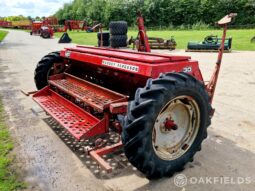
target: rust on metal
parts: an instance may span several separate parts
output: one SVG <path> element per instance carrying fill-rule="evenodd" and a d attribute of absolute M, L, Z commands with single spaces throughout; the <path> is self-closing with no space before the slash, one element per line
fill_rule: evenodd
<path fill-rule="evenodd" d="M 112 168 L 109 163 L 106 162 L 101 156 L 105 155 L 109 153 L 112 153 L 121 148 L 122 148 L 122 142 L 118 142 L 120 143 L 117 143 L 113 145 L 104 147 L 104 148 L 99 149 L 90 151 L 89 154 L 93 159 L 97 161 L 100 166 L 109 173 L 110 172 L 112 171 Z"/>
<path fill-rule="evenodd" d="M 29 91 L 27 92 L 23 90 L 19 90 L 22 91 L 20 92 L 27 96 L 29 96 L 38 92 L 39 91 Z"/>
<path fill-rule="evenodd" d="M 118 102 L 120 103 L 116 103 L 110 104 L 110 112 L 114 114 L 126 113 L 128 104 L 128 102 Z"/>

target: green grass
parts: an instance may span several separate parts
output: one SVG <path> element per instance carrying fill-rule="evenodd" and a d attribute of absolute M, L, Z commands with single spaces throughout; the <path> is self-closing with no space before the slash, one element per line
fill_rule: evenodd
<path fill-rule="evenodd" d="M 190 41 L 201 41 L 208 35 L 212 35 L 210 34 L 221 36 L 223 31 L 219 30 L 177 30 L 169 31 L 171 30 L 167 31 L 148 31 L 148 36 L 153 37 L 159 37 L 167 39 L 170 39 L 171 36 L 174 36 L 176 41 L 177 41 L 177 49 L 186 49 L 187 43 Z M 251 43 L 250 41 L 253 36 L 255 36 L 255 29 L 242 29 L 238 30 L 229 30 L 227 34 L 228 37 L 231 36 L 233 37 L 233 48 L 231 49 L 238 50 L 255 50 L 255 43 Z M 70 31 L 72 32 L 68 32 L 74 43 L 86 45 L 97 45 L 97 34 L 95 33 L 80 32 Z M 128 37 L 130 38 L 131 36 L 136 37 L 138 32 L 133 30 L 128 32 Z M 55 34 L 58 38 L 59 37 L 63 34 L 61 33 L 57 33 Z"/>
<path fill-rule="evenodd" d="M 9 32 L 3 31 L 0 30 L 0 42 L 3 40 L 8 33 Z"/>
<path fill-rule="evenodd" d="M 25 188 L 25 184 L 19 181 L 18 178 L 17 174 L 15 173 L 13 165 L 14 161 L 14 160 L 13 156 L 10 156 L 10 152 L 13 148 L 13 142 L 8 131 L 8 129 L 5 123 L 4 112 L 2 103 L 0 101 L 0 191 L 10 191 Z"/>

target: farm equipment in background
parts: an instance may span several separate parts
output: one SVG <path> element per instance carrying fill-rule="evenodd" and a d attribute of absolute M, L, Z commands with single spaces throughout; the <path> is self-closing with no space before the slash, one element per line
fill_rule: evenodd
<path fill-rule="evenodd" d="M 148 37 L 149 44 L 151 49 L 164 49 L 175 50 L 177 45 L 177 44 L 173 36 L 168 40 L 166 40 L 162 38 L 152 37 Z M 131 37 L 128 42 L 129 45 L 133 44 L 133 49 L 140 49 L 138 48 L 139 44 L 139 40 L 138 38 L 134 39 L 135 38 Z"/>
<path fill-rule="evenodd" d="M 29 20 L 12 21 L 8 21 L 0 20 L 0 27 L 7 28 L 20 29 L 24 29 L 28 30 L 31 29 L 31 21 Z"/>
<path fill-rule="evenodd" d="M 84 22 L 86 21 L 74 20 L 66 20 L 65 23 L 64 27 L 66 32 L 68 29 L 69 31 L 76 30 L 84 30 Z"/>
<path fill-rule="evenodd" d="M 82 31 L 91 32 L 99 32 L 100 28 L 102 25 L 102 24 L 95 21 L 93 22 L 92 26 L 89 26 L 88 22 L 84 20 L 83 23 L 82 27 Z"/>
<path fill-rule="evenodd" d="M 42 25 L 41 30 L 40 36 L 45 39 L 52 38 L 54 34 L 54 31 L 52 27 L 50 26 L 43 26 Z"/>
<path fill-rule="evenodd" d="M 12 22 L 4 21 L 5 20 L 0 20 L 0 27 L 5 28 L 12 28 Z"/>
<path fill-rule="evenodd" d="M 198 62 L 187 56 L 179 56 L 148 53 L 150 49 L 146 33 L 144 29 L 142 16 L 138 16 L 140 40 L 139 50 L 147 52 L 139 52 L 102 48 L 79 46 L 72 48 L 66 48 L 58 52 L 54 52 L 45 56 L 36 66 L 34 79 L 38 91 L 33 96 L 34 100 L 75 138 L 79 141 L 95 140 L 94 144 L 85 148 L 87 154 L 95 160 L 109 173 L 112 169 L 102 156 L 112 153 L 122 148 L 130 163 L 150 178 L 160 178 L 164 176 L 170 176 L 174 173 L 182 170 L 185 164 L 193 160 L 195 153 L 201 150 L 202 141 L 207 137 L 207 128 L 211 123 L 214 111 L 211 106 L 213 99 L 218 78 L 225 45 L 227 26 L 237 14 L 229 14 L 218 22 L 224 29 L 215 69 L 209 82 L 203 79 Z M 116 142 L 106 142 L 110 131 L 120 135 Z"/>
<path fill-rule="evenodd" d="M 151 49 L 164 49 L 175 50 L 177 45 L 177 44 L 173 36 L 168 40 L 164 40 L 163 38 L 151 37 L 148 38 Z"/>
<path fill-rule="evenodd" d="M 44 38 L 52 38 L 54 34 L 54 32 L 65 32 L 65 30 L 63 26 L 59 25 L 58 19 L 55 17 L 48 17 L 41 21 L 33 21 L 31 25 L 31 30 L 30 34 L 33 35 L 39 35 Z"/>
<path fill-rule="evenodd" d="M 58 42 L 59 43 L 71 43 L 72 40 L 69 36 L 67 32 L 63 33 L 63 34 L 60 38 Z"/>
<path fill-rule="evenodd" d="M 187 49 L 186 51 L 189 52 L 216 52 L 218 51 L 220 47 L 222 42 L 222 38 L 217 37 L 219 36 L 210 35 L 206 37 L 205 38 L 203 42 L 188 42 Z M 224 48 L 225 52 L 230 52 L 232 47 L 232 37 L 225 39 Z"/>
<path fill-rule="evenodd" d="M 96 23 L 94 22 L 93 26 L 88 26 L 88 23 L 86 21 L 76 20 L 67 20 L 66 19 L 64 26 L 65 33 L 68 29 L 70 31 L 74 30 L 78 30 L 78 31 L 80 30 L 90 32 L 98 32 L 101 25 L 101 23 Z"/>
<path fill-rule="evenodd" d="M 33 21 L 31 25 L 31 30 L 30 35 L 40 35 L 41 31 L 41 28 L 43 24 L 42 21 Z"/>
<path fill-rule="evenodd" d="M 110 47 L 115 48 L 122 48 L 127 47 L 127 39 L 128 39 L 127 35 L 128 29 L 128 25 L 126 21 L 111 21 L 109 24 L 110 40 L 109 38 L 110 43 Z"/>
<path fill-rule="evenodd" d="M 29 20 L 22 20 L 20 21 L 14 21 L 10 22 L 12 23 L 12 28 L 19 29 L 23 29 L 27 30 L 31 29 L 31 21 Z"/>
<path fill-rule="evenodd" d="M 30 35 L 38 35 L 42 37 L 43 38 L 52 38 L 54 34 L 54 32 L 52 28 L 49 24 L 47 20 L 46 22 L 44 21 L 33 21 L 31 26 L 31 30 Z"/>
<path fill-rule="evenodd" d="M 53 16 L 49 17 L 48 17 L 43 20 L 43 25 L 48 27 L 52 29 L 54 33 L 55 32 L 66 32 L 64 27 L 63 25 L 59 25 L 59 22 L 57 18 Z"/>
<path fill-rule="evenodd" d="M 148 37 L 146 34 L 144 25 L 144 21 L 142 16 L 140 12 L 137 13 L 137 17 L 138 33 L 137 38 L 135 38 L 131 37 L 128 41 L 129 46 L 130 45 L 133 44 L 133 49 L 135 49 L 135 47 L 138 51 L 149 52 L 152 50 L 150 49 L 164 49 L 175 50 L 177 44 L 173 36 L 168 40 L 164 40 L 163 38 L 153 37 Z M 146 43 L 148 47 L 144 47 Z"/>

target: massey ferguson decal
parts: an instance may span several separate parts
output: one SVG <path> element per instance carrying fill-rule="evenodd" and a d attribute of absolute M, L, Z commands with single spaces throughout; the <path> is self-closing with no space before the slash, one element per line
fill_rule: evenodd
<path fill-rule="evenodd" d="M 103 60 L 102 63 L 102 65 L 104 65 L 112 67 L 121 69 L 134 72 L 138 72 L 139 71 L 139 67 L 137 66 L 125 64 L 120 63 L 116 62 L 108 61 L 107 60 Z"/>

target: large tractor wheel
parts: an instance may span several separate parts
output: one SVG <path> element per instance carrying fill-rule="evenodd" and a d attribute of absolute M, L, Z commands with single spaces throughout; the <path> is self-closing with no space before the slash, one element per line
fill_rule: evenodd
<path fill-rule="evenodd" d="M 113 35 L 115 36 L 111 36 L 110 39 L 110 44 L 112 48 L 127 47 L 127 35 Z"/>
<path fill-rule="evenodd" d="M 102 32 L 102 37 L 104 39 L 102 39 L 104 41 L 106 41 L 104 40 L 109 41 L 110 35 L 110 33 L 108 32 Z M 97 35 L 98 40 L 101 40 L 101 34 L 101 32 L 98 32 Z"/>
<path fill-rule="evenodd" d="M 126 21 L 113 21 L 111 22 L 110 22 L 109 26 L 110 34 L 113 35 L 126 35 L 128 30 L 128 26 Z"/>
<path fill-rule="evenodd" d="M 122 140 L 124 147 L 124 151 L 128 159 L 136 168 L 142 172 L 149 178 L 160 178 L 164 176 L 170 176 L 174 173 L 183 170 L 185 164 L 190 161 L 193 161 L 193 157 L 197 151 L 200 151 L 202 142 L 207 136 L 207 128 L 210 124 L 210 117 L 211 107 L 208 95 L 203 84 L 190 75 L 183 73 L 169 73 L 161 75 L 158 79 L 149 79 L 145 88 L 139 88 L 136 93 L 134 100 L 130 102 L 127 115 L 124 121 L 124 126 L 122 136 Z"/>
<path fill-rule="evenodd" d="M 43 57 L 39 62 L 36 67 L 34 74 L 34 79 L 37 89 L 39 90 L 43 88 L 48 85 L 48 80 L 49 76 L 56 74 L 61 72 L 61 68 L 60 70 L 56 72 L 53 67 L 55 63 L 59 63 L 63 62 L 62 58 L 60 56 L 60 52 L 53 52 Z"/>

